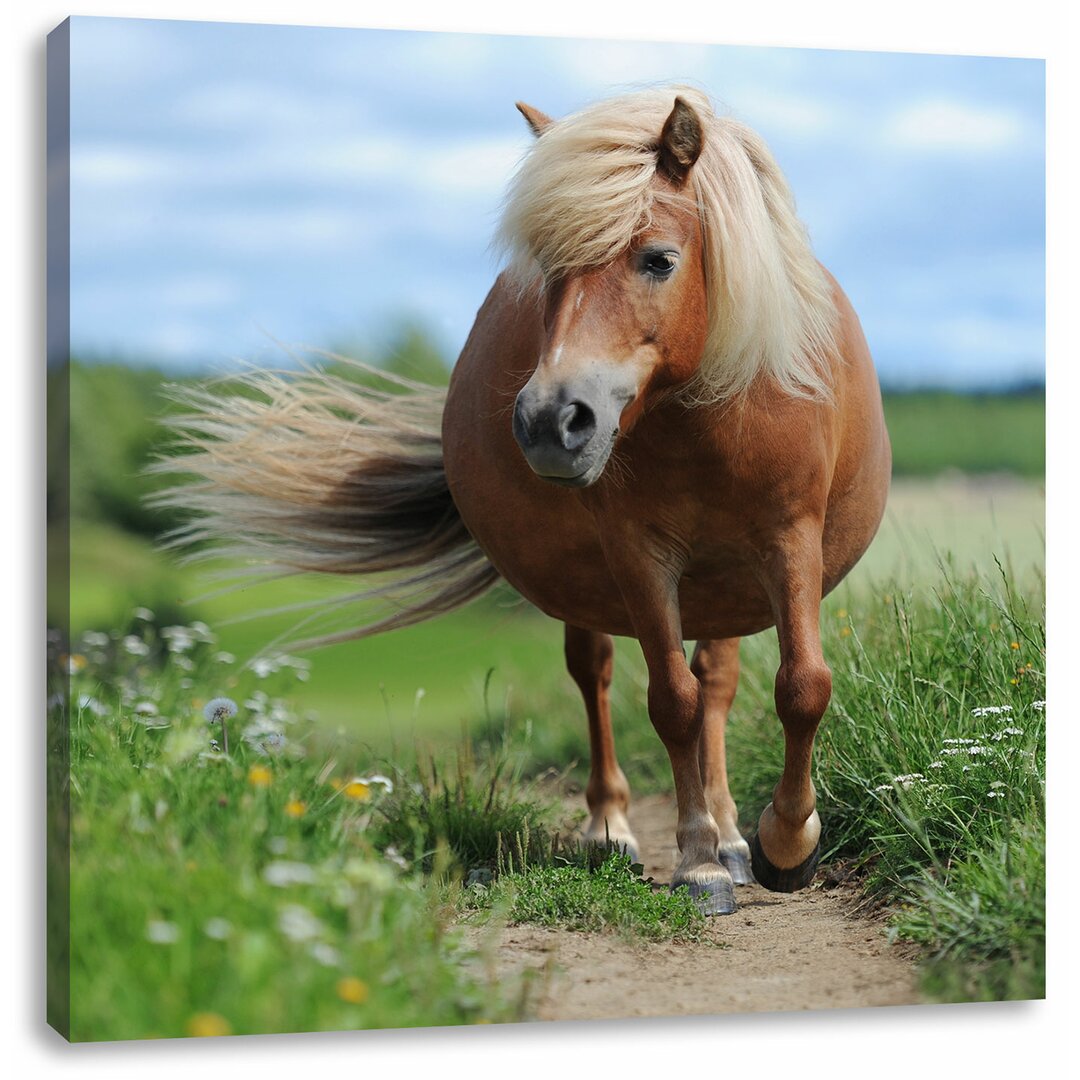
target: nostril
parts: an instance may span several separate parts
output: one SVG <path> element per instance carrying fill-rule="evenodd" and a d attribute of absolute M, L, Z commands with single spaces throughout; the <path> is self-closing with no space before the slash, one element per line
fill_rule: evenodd
<path fill-rule="evenodd" d="M 522 402 L 520 397 L 516 400 L 513 412 L 512 427 L 515 438 L 523 449 L 528 448 L 533 442 L 525 416 Z"/>
<path fill-rule="evenodd" d="M 560 410 L 558 418 L 558 430 L 561 443 L 566 450 L 573 452 L 581 449 L 591 440 L 596 430 L 596 418 L 592 409 L 583 402 L 575 401 L 567 404 Z"/>

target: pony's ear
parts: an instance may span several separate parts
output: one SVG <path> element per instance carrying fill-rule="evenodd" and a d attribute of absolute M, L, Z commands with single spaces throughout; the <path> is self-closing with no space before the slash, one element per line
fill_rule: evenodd
<path fill-rule="evenodd" d="M 544 113 L 520 101 L 516 103 L 516 107 L 526 120 L 535 136 L 540 137 L 553 122 L 551 118 Z"/>
<path fill-rule="evenodd" d="M 692 167 L 700 156 L 704 141 L 703 128 L 698 114 L 682 97 L 676 97 L 672 111 L 667 118 L 661 133 L 658 154 L 658 169 L 679 188 L 684 185 Z"/>

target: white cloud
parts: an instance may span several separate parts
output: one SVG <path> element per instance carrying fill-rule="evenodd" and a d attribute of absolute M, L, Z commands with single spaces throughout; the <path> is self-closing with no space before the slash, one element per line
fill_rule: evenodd
<path fill-rule="evenodd" d="M 804 95 L 783 95 L 753 90 L 749 90 L 742 95 L 738 117 L 752 126 L 772 135 L 791 135 L 801 137 L 811 136 L 818 137 L 835 126 L 838 118 L 836 109 L 821 101 L 816 101 Z"/>
<path fill-rule="evenodd" d="M 236 280 L 221 274 L 203 273 L 192 273 L 167 279 L 161 283 L 158 298 L 160 302 L 171 307 L 188 309 L 193 308 L 198 309 L 224 306 L 235 302 L 240 292 Z"/>
<path fill-rule="evenodd" d="M 1019 142 L 1024 132 L 1022 119 L 1015 110 L 987 107 L 979 107 L 955 100 L 941 99 L 918 102 L 897 110 L 885 126 L 882 136 L 886 143 L 907 150 L 954 151 L 958 153 L 998 151 Z"/>
<path fill-rule="evenodd" d="M 279 138 L 291 129 L 309 131 L 313 124 L 326 129 L 346 126 L 368 111 L 363 103 L 339 94 L 316 93 L 307 88 L 285 87 L 268 80 L 249 79 L 215 83 L 189 89 L 177 101 L 173 114 L 175 118 L 202 131 L 228 129 L 244 132 L 271 131 Z"/>
<path fill-rule="evenodd" d="M 131 145 L 98 143 L 73 146 L 70 156 L 71 179 L 74 186 L 82 184 L 98 187 L 120 187 L 168 180 L 179 160 L 177 156 Z"/>
<path fill-rule="evenodd" d="M 713 50 L 708 45 L 581 40 L 568 40 L 553 46 L 551 60 L 586 91 L 588 98 L 579 102 L 581 107 L 600 96 L 606 96 L 619 90 L 641 84 L 680 82 L 705 83 Z"/>

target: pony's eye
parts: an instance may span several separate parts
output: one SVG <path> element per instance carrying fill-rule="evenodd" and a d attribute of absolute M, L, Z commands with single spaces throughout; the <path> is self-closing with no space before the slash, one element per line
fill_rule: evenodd
<path fill-rule="evenodd" d="M 668 277 L 674 270 L 676 266 L 676 258 L 673 253 L 653 251 L 644 253 L 641 259 L 641 271 L 645 274 L 654 278 L 662 279 Z"/>

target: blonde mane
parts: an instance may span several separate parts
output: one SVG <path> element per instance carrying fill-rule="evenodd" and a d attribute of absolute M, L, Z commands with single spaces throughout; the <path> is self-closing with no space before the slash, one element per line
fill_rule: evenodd
<path fill-rule="evenodd" d="M 658 203 L 690 199 L 696 205 L 702 224 L 706 278 L 709 294 L 709 323 L 706 348 L 698 373 L 683 392 L 686 401 L 701 404 L 723 401 L 745 391 L 758 377 L 769 376 L 792 396 L 831 397 L 830 355 L 835 351 L 836 314 L 829 281 L 813 254 L 786 181 L 762 139 L 744 124 L 717 115 L 708 97 L 692 87 L 648 89 L 595 104 L 548 127 L 527 154 L 510 186 L 497 239 L 510 256 L 510 272 L 522 285 L 605 264 L 624 252 L 648 224 Z M 704 147 L 683 193 L 656 182 L 658 137 L 678 95 L 695 109 L 704 127 Z"/>

